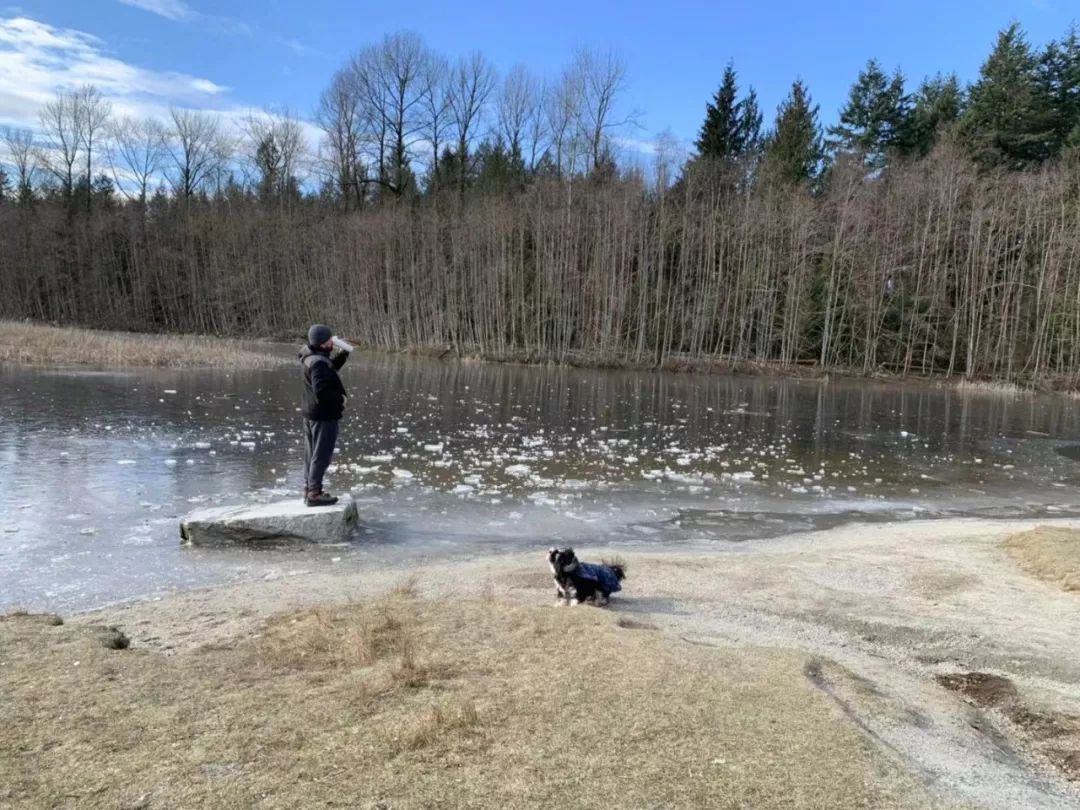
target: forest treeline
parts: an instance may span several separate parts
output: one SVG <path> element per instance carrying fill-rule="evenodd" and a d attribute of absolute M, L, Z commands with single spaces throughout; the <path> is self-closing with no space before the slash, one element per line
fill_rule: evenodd
<path fill-rule="evenodd" d="M 0 170 L 0 316 L 121 329 L 239 335 L 298 334 L 315 319 L 381 348 L 444 347 L 496 357 L 595 363 L 749 362 L 1070 384 L 1080 382 L 1080 44 L 1075 30 L 1037 50 L 1015 24 L 1001 32 L 976 81 L 966 88 L 952 74 L 929 77 L 910 92 L 901 73 L 888 74 L 872 59 L 859 74 L 835 125 L 823 127 L 807 86 L 797 80 L 767 127 L 753 89 L 740 94 L 734 65 L 725 70 L 689 158 L 661 138 L 651 172 L 619 164 L 618 145 L 636 116 L 627 110 L 625 66 L 612 55 L 582 50 L 561 75 L 546 82 L 519 67 L 500 79 L 480 53 L 449 63 L 411 34 L 396 34 L 359 52 L 333 76 L 319 102 L 319 143 L 309 143 L 300 120 L 283 113 L 259 113 L 231 123 L 208 113 L 174 108 L 168 121 L 120 119 L 92 86 L 64 93 L 43 107 L 39 129 L 4 132 L 6 170 Z"/>

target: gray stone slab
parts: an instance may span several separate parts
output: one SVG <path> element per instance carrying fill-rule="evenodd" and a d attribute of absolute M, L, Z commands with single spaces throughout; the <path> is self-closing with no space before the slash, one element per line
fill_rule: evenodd
<path fill-rule="evenodd" d="M 299 498 L 263 505 L 222 507 L 196 510 L 185 517 L 180 523 L 180 535 L 184 543 L 196 546 L 251 545 L 298 541 L 322 543 L 341 543 L 349 540 L 358 521 L 357 506 L 350 496 L 344 496 L 338 504 L 327 507 L 307 507 Z"/>

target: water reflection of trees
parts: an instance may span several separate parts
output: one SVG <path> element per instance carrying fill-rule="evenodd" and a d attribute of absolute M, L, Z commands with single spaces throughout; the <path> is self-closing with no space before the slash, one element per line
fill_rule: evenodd
<path fill-rule="evenodd" d="M 812 381 L 732 376 L 585 370 L 551 366 L 509 366 L 419 361 L 377 363 L 368 383 L 378 388 L 376 408 L 397 419 L 407 413 L 411 397 L 421 393 L 438 397 L 437 429 L 448 432 L 470 423 L 493 424 L 522 418 L 528 428 L 555 430 L 604 426 L 614 431 L 645 437 L 658 434 L 659 427 L 682 419 L 685 436 L 715 432 L 719 426 L 732 435 L 750 435 L 775 441 L 789 439 L 825 451 L 840 435 L 907 431 L 932 449 L 957 448 L 1000 435 L 1023 436 L 1028 430 L 1068 439 L 1080 433 L 1080 413 L 1070 400 L 1055 396 L 1007 396 L 957 393 L 949 389 L 855 381 Z M 478 402 L 492 407 L 476 412 Z"/>

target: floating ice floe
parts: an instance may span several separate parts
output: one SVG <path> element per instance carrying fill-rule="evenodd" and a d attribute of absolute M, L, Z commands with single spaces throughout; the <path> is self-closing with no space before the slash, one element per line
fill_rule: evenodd
<path fill-rule="evenodd" d="M 521 477 L 527 476 L 531 473 L 531 469 L 526 464 L 514 464 L 516 465 L 511 465 L 505 468 L 505 473 L 512 476 Z"/>
<path fill-rule="evenodd" d="M 698 486 L 704 485 L 705 481 L 702 477 L 685 474 L 674 473 L 667 476 L 669 480 L 673 482 Z"/>
<path fill-rule="evenodd" d="M 394 468 L 392 471 L 393 476 L 398 479 L 406 480 L 413 479 L 414 475 L 411 471 L 399 468 Z"/>
<path fill-rule="evenodd" d="M 122 459 L 117 461 L 117 465 L 132 465 L 136 464 L 136 460 L 126 459 Z"/>
<path fill-rule="evenodd" d="M 164 460 L 164 464 L 167 466 L 174 466 L 178 463 L 176 459 L 169 458 Z"/>
<path fill-rule="evenodd" d="M 444 443 L 439 443 L 431 444 L 427 444 L 423 445 L 423 449 L 428 452 L 435 453 L 442 453 L 444 449 Z"/>

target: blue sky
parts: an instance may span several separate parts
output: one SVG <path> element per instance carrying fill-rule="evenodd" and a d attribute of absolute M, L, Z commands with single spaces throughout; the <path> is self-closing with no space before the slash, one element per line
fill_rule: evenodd
<path fill-rule="evenodd" d="M 524 3 L 465 0 L 458 4 L 417 0 L 401 4 L 323 0 L 24 0 L 7 6 L 0 0 L 0 123 L 32 123 L 35 105 L 64 83 L 92 79 L 126 111 L 154 113 L 173 103 L 211 109 L 276 106 L 309 116 L 321 89 L 350 53 L 390 32 L 407 28 L 418 32 L 430 46 L 452 57 L 480 49 L 503 71 L 520 62 L 539 74 L 555 75 L 580 45 L 616 49 L 628 64 L 629 91 L 625 106 L 640 109 L 642 129 L 630 134 L 645 142 L 667 128 L 682 140 L 692 141 L 727 61 L 733 58 L 743 86 L 755 85 L 768 121 L 793 79 L 800 76 L 808 85 L 826 123 L 832 122 L 858 70 L 874 55 L 889 69 L 900 66 L 913 82 L 937 70 L 956 70 L 963 79 L 973 79 L 998 30 L 1016 18 L 1037 45 L 1062 34 L 1080 14 L 1080 4 L 1063 0 L 911 0 L 905 3 L 846 0 L 811 4 L 773 0 L 727 3 L 567 1 Z"/>

